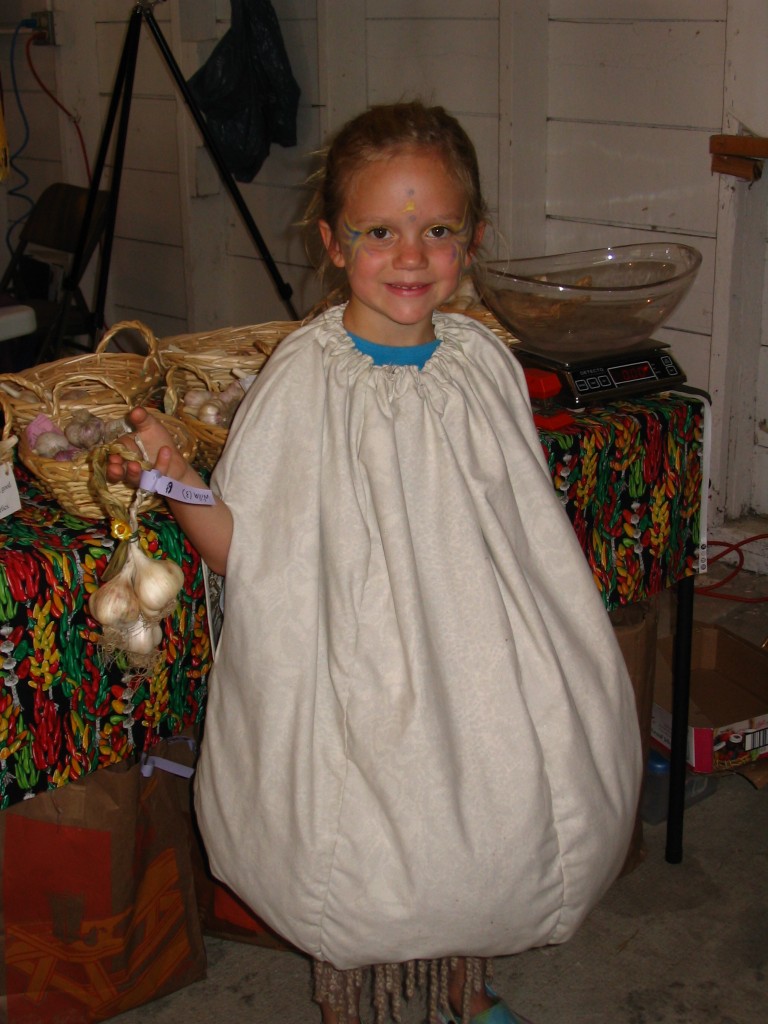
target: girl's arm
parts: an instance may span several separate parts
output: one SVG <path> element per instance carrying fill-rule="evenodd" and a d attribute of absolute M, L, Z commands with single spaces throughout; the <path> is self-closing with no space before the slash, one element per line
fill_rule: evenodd
<path fill-rule="evenodd" d="M 217 497 L 213 506 L 193 505 L 166 498 L 170 510 L 184 533 L 211 570 L 220 575 L 225 575 L 233 527 L 231 512 L 226 504 Z M 143 408 L 136 408 L 129 413 L 128 420 L 149 460 L 161 474 L 193 487 L 202 488 L 206 486 L 199 474 L 186 462 L 174 446 L 172 439 L 161 423 Z M 107 478 L 110 483 L 122 482 L 132 487 L 138 487 L 142 469 L 139 463 L 124 459 L 119 453 L 108 456 L 106 471 Z M 129 434 L 120 439 L 127 446 L 141 450 Z"/>

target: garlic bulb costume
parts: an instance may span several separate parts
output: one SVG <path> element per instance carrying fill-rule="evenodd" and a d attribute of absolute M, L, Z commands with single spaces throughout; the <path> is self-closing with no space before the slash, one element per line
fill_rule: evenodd
<path fill-rule="evenodd" d="M 375 366 L 348 338 L 337 306 L 284 340 L 244 398 L 212 482 L 234 516 L 223 627 L 213 670 L 196 791 L 197 813 L 213 871 L 280 934 L 314 957 L 342 968 L 451 955 L 493 956 L 566 940 L 619 872 L 633 827 L 641 769 L 637 720 L 631 683 L 590 571 L 551 482 L 532 418 L 522 371 L 504 343 L 468 316 L 435 314 L 435 335 L 442 342 L 424 368 Z"/>

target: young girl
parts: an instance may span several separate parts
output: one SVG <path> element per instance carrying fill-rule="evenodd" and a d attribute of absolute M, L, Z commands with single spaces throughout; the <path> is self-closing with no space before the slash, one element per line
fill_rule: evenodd
<path fill-rule="evenodd" d="M 486 226 L 475 153 L 462 127 L 443 110 L 412 103 L 370 109 L 341 129 L 328 151 L 311 211 L 330 263 L 346 273 L 349 301 L 330 308 L 281 343 L 243 401 L 213 477 L 214 507 L 168 504 L 212 571 L 227 577 L 224 622 L 213 669 L 196 789 L 197 814 L 213 870 L 277 931 L 316 959 L 316 995 L 324 1022 L 358 1022 L 362 967 L 375 963 L 377 1020 L 391 999 L 398 1020 L 399 967 L 410 993 L 418 976 L 431 976 L 429 1020 L 505 1024 L 520 1021 L 485 983 L 487 958 L 568 939 L 622 866 L 634 818 L 641 770 L 636 713 L 628 675 L 588 566 L 552 485 L 532 419 L 521 368 L 504 344 L 472 318 L 440 312 L 472 265 Z M 160 472 L 194 486 L 202 483 L 145 410 L 135 410 L 131 423 L 149 459 Z M 113 458 L 109 478 L 138 484 L 139 464 Z"/>

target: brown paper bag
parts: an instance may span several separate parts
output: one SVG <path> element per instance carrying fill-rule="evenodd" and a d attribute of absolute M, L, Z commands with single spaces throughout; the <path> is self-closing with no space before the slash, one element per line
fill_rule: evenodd
<path fill-rule="evenodd" d="M 139 765 L 122 764 L 104 768 L 80 780 L 7 809 L 0 814 L 0 872 L 2 879 L 2 902 L 0 906 L 0 1018 L 11 1024 L 92 1024 L 169 993 L 205 976 L 206 959 L 196 906 L 189 846 L 183 818 L 171 792 L 154 777 L 142 777 Z"/>
<path fill-rule="evenodd" d="M 193 802 L 192 783 L 197 755 L 196 732 L 188 729 L 182 734 L 160 742 L 145 760 L 145 771 L 156 773 L 162 786 L 174 794 L 174 798 L 185 819 L 187 829 L 200 925 L 205 935 L 282 950 L 294 949 L 273 931 L 222 883 L 215 879 L 210 871 L 204 846 L 195 823 Z"/>
<path fill-rule="evenodd" d="M 658 625 L 658 599 L 619 608 L 610 614 L 614 631 L 626 663 L 633 687 L 640 731 L 643 765 L 647 763 L 650 746 L 652 707 Z M 647 852 L 644 841 L 642 820 L 638 806 L 633 834 L 621 875 L 629 873 L 646 859 Z"/>

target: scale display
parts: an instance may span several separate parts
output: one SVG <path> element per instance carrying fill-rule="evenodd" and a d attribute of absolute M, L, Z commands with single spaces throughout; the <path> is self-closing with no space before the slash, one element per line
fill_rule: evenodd
<path fill-rule="evenodd" d="M 661 391 L 678 386 L 686 381 L 685 374 L 664 345 L 614 355 L 600 355 L 577 361 L 564 360 L 534 352 L 520 345 L 513 350 L 523 365 L 547 370 L 557 375 L 560 383 L 560 392 L 551 395 L 551 402 L 566 408 L 577 409 L 589 404 L 614 400 L 624 395 Z"/>

